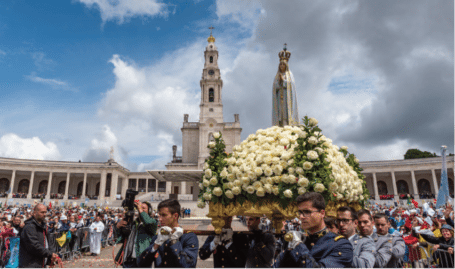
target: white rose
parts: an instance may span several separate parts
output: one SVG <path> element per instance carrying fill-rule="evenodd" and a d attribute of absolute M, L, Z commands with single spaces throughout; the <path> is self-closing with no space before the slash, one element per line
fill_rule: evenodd
<path fill-rule="evenodd" d="M 204 175 L 205 173 L 206 178 L 211 178 L 212 177 L 212 173 L 211 169 L 206 169 Z"/>
<path fill-rule="evenodd" d="M 275 176 L 272 178 L 274 183 L 279 184 L 281 181 L 281 177 L 279 176 Z"/>
<path fill-rule="evenodd" d="M 264 189 L 267 193 L 271 194 L 269 193 L 272 193 L 272 185 L 267 183 L 265 184 L 264 185 Z"/>
<path fill-rule="evenodd" d="M 264 188 L 260 187 L 262 188 L 260 188 L 256 190 L 256 194 L 258 197 L 262 197 L 265 196 L 265 192 Z"/>
<path fill-rule="evenodd" d="M 203 184 L 204 187 L 208 187 L 210 184 L 211 183 L 207 180 L 203 180 L 202 186 Z"/>
<path fill-rule="evenodd" d="M 218 139 L 220 136 L 220 132 L 216 132 L 212 134 L 215 139 Z"/>
<path fill-rule="evenodd" d="M 288 198 L 292 198 L 293 193 L 292 192 L 292 191 L 288 189 L 283 192 L 284 196 Z"/>
<path fill-rule="evenodd" d="M 227 190 L 225 193 L 226 197 L 230 199 L 234 198 L 234 195 L 232 191 L 231 190 Z"/>
<path fill-rule="evenodd" d="M 227 178 L 228 173 L 226 167 L 225 167 L 220 174 L 221 177 L 225 179 L 226 178 Z"/>
<path fill-rule="evenodd" d="M 203 194 L 203 198 L 207 201 L 210 201 L 212 198 L 212 194 L 211 193 L 207 193 L 207 192 Z"/>
<path fill-rule="evenodd" d="M 362 195 L 360 195 L 359 200 L 364 200 L 364 196 Z"/>
<path fill-rule="evenodd" d="M 271 177 L 267 177 L 266 180 L 266 184 L 268 184 L 272 185 L 273 183 L 273 179 Z"/>
<path fill-rule="evenodd" d="M 254 170 L 254 174 L 255 173 L 257 177 L 261 176 L 263 172 L 262 168 L 258 167 L 257 166 Z"/>
<path fill-rule="evenodd" d="M 283 167 L 280 165 L 276 165 L 273 169 L 274 174 L 278 176 L 281 175 L 282 171 L 283 171 Z"/>
<path fill-rule="evenodd" d="M 324 151 L 322 148 L 318 147 L 315 148 L 315 149 L 318 153 L 320 156 Z"/>
<path fill-rule="evenodd" d="M 316 145 L 318 142 L 317 138 L 313 136 L 312 136 L 308 138 L 308 143 L 313 144 L 311 145 Z"/>
<path fill-rule="evenodd" d="M 337 193 L 336 199 L 338 200 L 342 200 L 344 198 L 342 194 L 341 193 Z"/>
<path fill-rule="evenodd" d="M 205 208 L 206 204 L 204 201 L 199 200 L 197 204 L 197 207 L 203 209 L 201 208 Z"/>
<path fill-rule="evenodd" d="M 268 167 L 264 169 L 264 174 L 269 177 L 270 176 L 273 174 L 273 170 L 269 167 Z"/>
<path fill-rule="evenodd" d="M 287 174 L 283 174 L 281 177 L 281 181 L 285 183 L 289 183 L 289 175 Z"/>
<path fill-rule="evenodd" d="M 234 182 L 233 182 L 235 186 L 236 186 L 240 187 L 242 184 L 241 180 L 234 180 Z"/>
<path fill-rule="evenodd" d="M 359 163 L 359 159 L 355 158 L 354 161 L 355 163 Z"/>
<path fill-rule="evenodd" d="M 253 186 L 255 190 L 257 190 L 262 187 L 262 183 L 259 181 L 257 181 L 253 183 Z"/>
<path fill-rule="evenodd" d="M 253 194 L 255 191 L 254 187 L 250 185 L 250 186 L 247 187 L 246 190 L 249 194 Z"/>
<path fill-rule="evenodd" d="M 338 188 L 338 187 L 337 183 L 333 182 L 332 181 L 329 185 L 329 191 L 331 192 L 335 192 Z"/>
<path fill-rule="evenodd" d="M 242 192 L 241 191 L 240 187 L 237 186 L 232 188 L 232 192 L 234 195 L 238 195 Z"/>
<path fill-rule="evenodd" d="M 235 185 L 231 182 L 228 182 L 226 185 L 228 189 L 232 189 L 234 186 Z"/>
<path fill-rule="evenodd" d="M 296 168 L 296 173 L 300 175 L 304 173 L 303 168 L 299 167 Z"/>
<path fill-rule="evenodd" d="M 296 176 L 293 175 L 289 175 L 288 183 L 293 184 L 295 184 L 297 180 L 296 181 Z"/>
<path fill-rule="evenodd" d="M 304 161 L 303 168 L 303 169 L 308 170 L 310 170 L 313 166 L 314 165 L 310 162 L 306 161 L 305 163 Z"/>
<path fill-rule="evenodd" d="M 227 180 L 231 182 L 235 180 L 235 175 L 233 174 L 228 174 L 227 176 Z"/>
<path fill-rule="evenodd" d="M 298 194 L 301 195 L 305 193 L 306 192 L 306 188 L 303 187 L 299 187 L 301 188 L 298 188 Z"/>
<path fill-rule="evenodd" d="M 310 150 L 307 153 L 307 157 L 311 160 L 315 160 L 319 158 L 317 157 L 319 157 L 317 152 L 312 150 Z"/>
<path fill-rule="evenodd" d="M 277 196 L 279 195 L 279 190 L 278 186 L 273 186 L 272 189 L 273 194 Z"/>
<path fill-rule="evenodd" d="M 308 122 L 310 126 L 315 126 L 319 123 L 318 122 L 315 118 L 309 118 L 309 121 Z"/>
<path fill-rule="evenodd" d="M 250 183 L 250 179 L 247 177 L 242 177 L 241 182 L 243 184 L 249 184 Z"/>
<path fill-rule="evenodd" d="M 290 174 L 294 174 L 295 170 L 293 167 L 289 167 L 291 168 L 288 168 L 288 173 Z"/>
<path fill-rule="evenodd" d="M 203 166 L 203 170 L 206 170 L 209 166 L 207 162 L 205 162 Z"/>
<path fill-rule="evenodd" d="M 212 177 L 210 180 L 210 184 L 213 185 L 217 185 L 218 183 L 218 181 L 216 177 Z"/>
<path fill-rule="evenodd" d="M 300 131 L 298 134 L 299 138 L 305 138 L 307 134 L 305 131 Z"/>
<path fill-rule="evenodd" d="M 214 147 L 215 149 L 216 143 L 212 141 L 213 142 L 209 142 L 208 144 L 209 148 L 213 149 Z"/>
<path fill-rule="evenodd" d="M 204 187 L 202 183 L 199 183 L 198 185 L 200 190 L 201 189 Z"/>
<path fill-rule="evenodd" d="M 213 194 L 217 196 L 221 196 L 223 193 L 222 189 L 219 187 L 215 187 L 213 190 Z"/>
<path fill-rule="evenodd" d="M 342 150 L 346 150 L 347 152 L 348 148 L 347 146 L 342 146 L 341 148 Z"/>
<path fill-rule="evenodd" d="M 297 183 L 297 185 L 303 187 L 307 187 L 309 183 L 309 180 L 305 177 L 300 177 Z"/>
<path fill-rule="evenodd" d="M 320 193 L 324 191 L 325 189 L 324 185 L 320 183 L 316 183 L 314 187 L 314 191 L 316 192 L 320 192 Z"/>

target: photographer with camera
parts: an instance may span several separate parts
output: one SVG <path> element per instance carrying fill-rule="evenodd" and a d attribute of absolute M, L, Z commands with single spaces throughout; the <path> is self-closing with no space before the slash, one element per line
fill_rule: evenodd
<path fill-rule="evenodd" d="M 137 257 L 150 245 L 152 238 L 156 233 L 157 227 L 157 221 L 151 216 L 152 208 L 149 202 L 142 203 L 139 201 L 134 201 L 134 195 L 130 196 L 128 192 L 125 201 L 125 205 L 132 201 L 134 202 L 134 206 L 139 213 L 137 218 L 132 221 L 128 217 L 128 212 L 125 217 L 117 223 L 116 228 L 118 238 L 117 243 L 122 242 L 123 244 L 114 261 L 125 268 L 138 267 L 136 261 Z"/>

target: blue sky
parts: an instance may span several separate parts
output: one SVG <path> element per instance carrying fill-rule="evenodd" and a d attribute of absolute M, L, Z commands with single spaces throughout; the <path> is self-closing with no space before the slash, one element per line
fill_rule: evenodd
<path fill-rule="evenodd" d="M 290 67 L 296 79 L 300 116 L 309 115 L 317 118 L 324 133 L 340 146 L 346 145 L 363 160 L 401 159 L 408 147 L 439 153 L 439 145 L 446 144 L 453 153 L 453 1 L 382 1 L 381 5 L 368 1 L 348 1 L 335 3 L 327 1 L 219 1 L 97 0 L 24 1 L 0 1 L 0 157 L 61 160 L 106 161 L 110 147 L 115 146 L 115 159 L 133 171 L 163 167 L 171 158 L 171 145 L 176 144 L 181 148 L 181 126 L 184 113 L 190 113 L 190 121 L 198 121 L 200 91 L 199 82 L 203 66 L 203 52 L 209 32 L 208 27 L 213 25 L 220 56 L 219 63 L 224 81 L 223 98 L 225 121 L 233 121 L 233 113 L 240 113 L 243 139 L 258 129 L 270 126 L 271 97 L 269 93 L 278 61 L 277 55 L 285 42 L 292 53 Z"/>

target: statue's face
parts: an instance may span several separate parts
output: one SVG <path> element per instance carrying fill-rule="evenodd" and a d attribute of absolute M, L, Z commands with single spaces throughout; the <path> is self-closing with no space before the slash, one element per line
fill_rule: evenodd
<path fill-rule="evenodd" d="M 280 72 L 285 72 L 286 71 L 286 67 L 285 63 L 281 62 L 279 66 Z"/>

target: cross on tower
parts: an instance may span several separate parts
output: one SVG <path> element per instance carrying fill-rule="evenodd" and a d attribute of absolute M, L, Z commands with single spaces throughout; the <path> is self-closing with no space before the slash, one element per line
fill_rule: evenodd
<path fill-rule="evenodd" d="M 212 31 L 214 28 L 212 25 L 210 28 L 209 26 L 210 32 L 211 30 L 210 35 L 212 35 Z"/>
<path fill-rule="evenodd" d="M 284 43 L 284 49 L 286 52 L 287 48 L 286 47 L 287 45 L 288 44 Z"/>

